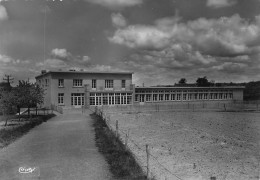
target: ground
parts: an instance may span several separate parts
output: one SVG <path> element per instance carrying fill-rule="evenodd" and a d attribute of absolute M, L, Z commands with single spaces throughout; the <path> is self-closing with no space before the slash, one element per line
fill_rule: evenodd
<path fill-rule="evenodd" d="M 250 179 L 259 180 L 259 173 L 260 168 L 259 164 L 260 140 L 260 126 L 259 113 L 239 112 L 206 112 L 208 111 L 188 112 L 171 112 L 167 111 L 161 112 L 142 112 L 136 113 L 118 112 L 110 113 L 106 110 L 104 113 L 107 118 L 110 125 L 115 129 L 116 120 L 118 120 L 121 137 L 124 139 L 126 131 L 129 131 L 129 136 L 134 144 L 129 141 L 128 145 L 139 160 L 144 168 L 146 165 L 146 159 L 145 144 L 149 145 L 151 153 L 155 158 L 151 157 L 150 164 L 152 171 L 152 175 L 159 179 L 178 179 L 176 175 L 182 179 L 205 180 L 215 177 L 219 180 L 241 180 Z"/>
<path fill-rule="evenodd" d="M 0 179 L 10 180 L 11 179 L 27 179 L 25 180 L 36 179 L 51 180 L 56 179 L 69 180 L 74 179 L 81 180 L 107 180 L 112 179 L 112 175 L 110 173 L 109 168 L 103 156 L 99 153 L 97 148 L 95 145 L 95 133 L 92 124 L 92 120 L 87 111 L 84 115 L 81 111 L 71 112 L 67 114 L 59 115 L 40 125 L 34 128 L 27 134 L 8 146 L 0 150 Z M 26 174 L 18 172 L 20 167 L 29 168 L 36 168 L 34 172 Z"/>

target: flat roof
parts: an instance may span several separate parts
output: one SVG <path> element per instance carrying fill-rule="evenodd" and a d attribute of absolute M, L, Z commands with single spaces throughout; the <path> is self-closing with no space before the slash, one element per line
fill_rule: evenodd
<path fill-rule="evenodd" d="M 36 78 L 38 78 L 49 74 L 56 73 L 64 73 L 79 74 L 133 74 L 133 72 L 94 72 L 90 71 L 92 72 L 88 71 L 49 71 L 43 74 L 41 74 L 35 77 Z"/>
<path fill-rule="evenodd" d="M 222 88 L 227 89 L 243 89 L 246 87 L 244 86 L 230 86 L 214 87 L 215 86 L 211 87 L 213 86 L 209 87 L 176 87 L 172 86 L 166 87 L 159 86 L 157 87 L 135 87 L 135 89 L 206 89 L 204 88 L 211 89 L 224 89 Z"/>

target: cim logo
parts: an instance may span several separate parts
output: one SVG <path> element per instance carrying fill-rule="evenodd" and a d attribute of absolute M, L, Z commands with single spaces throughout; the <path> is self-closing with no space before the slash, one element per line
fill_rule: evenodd
<path fill-rule="evenodd" d="M 22 175 L 28 177 L 40 177 L 40 171 L 39 167 L 33 167 L 25 166 L 21 166 L 23 167 L 19 167 L 18 171 L 20 175 Z"/>
<path fill-rule="evenodd" d="M 33 168 L 29 167 L 30 168 L 24 167 L 19 167 L 19 173 L 33 173 L 35 171 L 36 167 Z"/>

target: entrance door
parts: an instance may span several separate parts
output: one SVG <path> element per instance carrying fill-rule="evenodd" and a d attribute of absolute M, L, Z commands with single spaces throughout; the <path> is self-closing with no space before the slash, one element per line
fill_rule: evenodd
<path fill-rule="evenodd" d="M 71 96 L 71 105 L 76 108 L 81 108 L 84 104 L 84 93 L 72 93 Z"/>

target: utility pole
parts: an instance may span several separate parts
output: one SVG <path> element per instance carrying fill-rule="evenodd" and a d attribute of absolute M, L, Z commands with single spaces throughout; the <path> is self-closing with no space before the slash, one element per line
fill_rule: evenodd
<path fill-rule="evenodd" d="M 5 75 L 5 78 L 2 79 L 5 81 L 10 85 L 12 83 L 13 83 L 14 78 L 10 75 Z"/>

